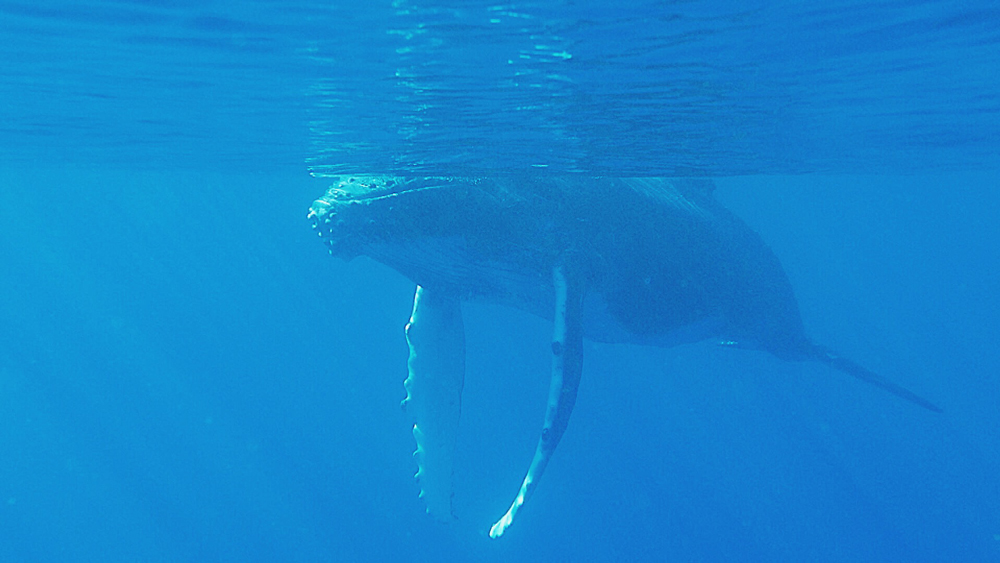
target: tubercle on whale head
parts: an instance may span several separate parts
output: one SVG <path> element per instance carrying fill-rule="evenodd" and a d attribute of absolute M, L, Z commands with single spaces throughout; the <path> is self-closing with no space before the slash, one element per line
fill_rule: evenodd
<path fill-rule="evenodd" d="M 385 216 L 386 207 L 391 211 L 391 206 L 377 206 L 372 204 L 381 198 L 370 196 L 380 188 L 393 185 L 391 181 L 378 182 L 366 177 L 359 179 L 353 177 L 336 183 L 326 193 L 312 204 L 308 216 L 313 228 L 324 241 L 329 250 L 330 254 L 348 260 L 363 254 L 367 243 L 387 237 L 386 230 L 389 222 Z"/>
<path fill-rule="evenodd" d="M 348 230 L 347 222 L 338 210 L 338 206 L 328 201 L 321 199 L 314 202 L 307 217 L 310 221 L 313 229 L 323 240 L 328 249 L 330 254 L 348 260 L 353 259 L 362 253 L 360 241 Z"/>
<path fill-rule="evenodd" d="M 412 263 L 415 249 L 423 241 L 460 238 L 485 232 L 495 236 L 487 225 L 489 216 L 475 189 L 475 180 L 448 178 L 417 177 L 413 178 L 371 175 L 361 175 L 339 180 L 314 202 L 308 216 L 316 233 L 325 240 L 331 254 L 347 259 L 366 254 L 379 260 L 372 252 L 384 257 L 403 256 Z M 440 246 L 431 245 L 433 255 L 441 257 Z"/>

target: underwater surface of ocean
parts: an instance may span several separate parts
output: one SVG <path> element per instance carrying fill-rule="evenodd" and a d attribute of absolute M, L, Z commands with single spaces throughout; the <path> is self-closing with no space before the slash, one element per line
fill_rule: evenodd
<path fill-rule="evenodd" d="M 207 0 L 36 2 L 0 2 L 0 561 L 1000 561 L 1000 146 L 1000 6 L 995 1 L 873 2 L 526 1 L 227 2 Z M 551 324 L 523 313 L 483 304 L 465 308 L 468 364 L 455 473 L 455 524 L 441 525 L 426 515 L 416 492 L 411 431 L 400 407 L 408 353 L 402 330 L 412 303 L 412 282 L 370 259 L 331 260 L 310 230 L 305 212 L 336 176 L 370 172 L 418 176 L 563 175 L 712 177 L 718 199 L 762 235 L 789 272 L 809 335 L 940 405 L 944 414 L 931 413 L 827 368 L 704 343 L 665 349 L 589 343 L 575 416 L 537 492 L 503 539 L 485 535 L 510 502 L 537 441 L 548 388 Z"/>

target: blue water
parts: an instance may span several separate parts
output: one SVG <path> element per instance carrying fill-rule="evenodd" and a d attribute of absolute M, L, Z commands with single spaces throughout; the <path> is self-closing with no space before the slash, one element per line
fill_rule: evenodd
<path fill-rule="evenodd" d="M 1000 190 L 1000 9 L 992 2 L 769 3 L 633 2 L 622 8 L 606 2 L 344 2 L 0 2 L 0 344 L 0 561 L 1000 561 L 1000 325 Z M 424 514 L 413 483 L 412 438 L 400 405 L 407 350 L 402 331 L 412 300 L 412 283 L 366 258 L 347 263 L 327 257 L 304 216 L 335 174 L 365 172 L 460 175 L 524 173 L 717 177 L 719 199 L 758 230 L 786 266 L 811 336 L 944 407 L 938 416 L 824 368 L 703 344 L 666 349 L 588 344 L 583 385 L 571 425 L 537 492 L 506 536 L 495 542 L 484 535 L 516 491 L 538 434 L 548 385 L 549 325 L 523 313 L 479 305 L 466 308 L 469 358 L 456 476 L 456 526 L 440 526 Z"/>

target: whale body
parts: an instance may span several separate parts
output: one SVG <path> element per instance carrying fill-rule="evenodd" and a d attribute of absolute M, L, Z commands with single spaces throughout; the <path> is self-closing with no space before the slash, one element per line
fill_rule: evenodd
<path fill-rule="evenodd" d="M 713 183 L 702 179 L 546 177 L 460 178 L 411 178 L 371 175 L 342 178 L 313 204 L 308 217 L 333 256 L 349 259 L 364 254 L 399 271 L 416 284 L 413 312 L 405 331 L 410 350 L 404 407 L 413 420 L 418 479 L 428 512 L 444 521 L 452 518 L 452 460 L 461 407 L 465 349 L 461 302 L 481 301 L 514 307 L 553 321 L 552 378 L 542 432 L 528 471 L 510 508 L 490 529 L 490 537 L 501 537 L 534 489 L 567 426 L 583 371 L 582 340 L 668 346 L 711 339 L 726 345 L 766 351 L 787 361 L 816 361 L 863 380 L 934 412 L 941 412 L 936 405 L 807 338 L 792 287 L 777 257 L 752 229 L 713 198 Z"/>

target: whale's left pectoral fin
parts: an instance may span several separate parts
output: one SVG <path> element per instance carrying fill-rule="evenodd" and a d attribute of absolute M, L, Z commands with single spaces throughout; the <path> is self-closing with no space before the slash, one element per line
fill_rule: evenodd
<path fill-rule="evenodd" d="M 553 278 L 555 290 L 554 338 L 552 344 L 552 373 L 544 424 L 533 458 L 519 491 L 509 509 L 491 528 L 489 534 L 491 538 L 499 538 L 512 523 L 519 509 L 532 494 L 566 428 L 576 399 L 582 371 L 582 318 L 583 290 L 580 280 L 568 274 L 564 266 L 559 265 L 554 268 Z"/>
<path fill-rule="evenodd" d="M 449 292 L 417 286 L 412 314 L 405 331 L 410 351 L 408 363 L 408 378 L 403 382 L 408 395 L 402 405 L 413 422 L 413 434 L 416 441 L 414 456 L 418 469 L 416 476 L 420 489 L 420 496 L 425 502 L 428 513 L 443 521 L 454 520 L 452 503 L 453 487 L 453 460 L 460 415 L 465 366 L 465 343 L 460 301 Z"/>

